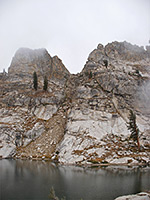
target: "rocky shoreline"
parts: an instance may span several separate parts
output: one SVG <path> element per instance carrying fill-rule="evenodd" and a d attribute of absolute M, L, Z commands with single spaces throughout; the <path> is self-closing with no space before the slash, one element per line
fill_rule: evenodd
<path fill-rule="evenodd" d="M 132 195 L 128 195 L 119 197 L 114 200 L 150 200 L 150 192 L 142 192 L 137 194 Z"/>

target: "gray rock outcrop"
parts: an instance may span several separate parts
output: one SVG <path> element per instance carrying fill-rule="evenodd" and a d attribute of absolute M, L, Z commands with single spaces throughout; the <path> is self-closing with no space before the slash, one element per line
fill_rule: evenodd
<path fill-rule="evenodd" d="M 109 164 L 146 165 L 150 165 L 150 110 L 149 105 L 150 65 L 150 55 L 148 50 L 125 42 L 114 42 L 104 46 L 99 43 L 98 48 L 91 52 L 85 65 L 81 73 L 75 75 L 71 75 L 57 56 L 52 58 L 45 49 L 36 50 L 23 49 L 18 51 L 13 59 L 7 75 L 3 76 L 0 82 L 0 110 L 1 116 L 0 123 L 1 129 L 0 136 L 1 144 L 0 153 L 2 157 L 15 156 L 18 158 L 51 159 L 67 164 L 93 164 Z M 127 128 L 127 124 L 130 110 L 131 108 L 137 116 L 137 123 L 140 130 L 140 135 L 141 151 L 139 152 L 135 143 L 129 139 L 130 133 Z M 37 72 L 39 79 L 39 87 L 37 91 L 33 90 L 32 77 L 33 71 Z M 44 92 L 42 88 L 44 74 L 48 75 L 48 91 Z"/>
<path fill-rule="evenodd" d="M 69 72 L 65 67 L 62 62 L 58 57 L 58 56 L 51 57 L 47 51 L 46 49 L 36 49 L 34 50 L 26 48 L 20 48 L 16 53 L 12 60 L 11 64 L 8 70 L 8 73 L 14 75 L 20 75 L 21 77 L 25 76 L 32 77 L 34 71 L 36 72 L 38 76 L 42 76 L 44 77 L 46 75 L 48 79 L 58 79 L 59 81 L 64 79 L 64 77 L 68 77 L 70 73 Z"/>
<path fill-rule="evenodd" d="M 115 200 L 128 200 L 126 199 L 131 200 L 150 200 L 150 194 L 146 192 L 142 192 L 134 195 L 129 195 L 116 198 Z"/>

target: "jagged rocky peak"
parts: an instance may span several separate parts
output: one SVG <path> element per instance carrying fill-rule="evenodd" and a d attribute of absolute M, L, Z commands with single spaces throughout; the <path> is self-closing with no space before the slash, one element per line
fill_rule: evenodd
<path fill-rule="evenodd" d="M 136 45 L 133 45 L 125 41 L 123 42 L 114 42 L 110 43 L 105 46 L 105 52 L 107 56 L 113 59 L 113 58 L 115 59 L 119 59 L 129 61 L 139 61 L 143 59 L 146 59 L 149 55 L 149 54 L 145 49 L 144 51 L 144 47 L 140 47 Z"/>
<path fill-rule="evenodd" d="M 71 74 L 70 73 L 67 69 L 62 62 L 62 61 L 58 56 L 54 56 L 53 58 L 52 56 L 52 63 L 50 69 L 50 78 L 54 78 L 53 77 L 60 79 L 61 77 L 64 78 L 62 77 L 67 77 Z"/>
<path fill-rule="evenodd" d="M 101 67 L 105 65 L 104 61 L 107 60 L 108 62 L 108 64 L 114 65 L 119 64 L 123 66 L 124 63 L 127 63 L 132 65 L 135 64 L 137 65 L 137 63 L 145 61 L 145 65 L 146 64 L 150 62 L 150 46 L 146 46 L 146 50 L 145 51 L 144 47 L 140 47 L 136 45 L 133 45 L 125 41 L 123 42 L 118 42 L 114 41 L 116 42 L 109 43 L 105 46 L 101 45 L 103 44 L 98 44 L 97 48 L 92 51 L 89 55 L 88 59 L 85 66 L 84 67 L 83 71 L 86 71 L 96 69 L 101 65 Z"/>
<path fill-rule="evenodd" d="M 35 71 L 39 74 L 44 73 L 42 72 L 47 71 L 49 70 L 48 67 L 50 67 L 52 62 L 52 58 L 51 57 L 48 53 L 46 49 L 38 49 L 34 50 L 27 48 L 21 48 L 19 49 L 18 49 L 13 58 L 10 66 L 8 70 L 8 73 L 11 74 L 26 74 L 28 75 L 33 74 L 34 70 Z"/>
<path fill-rule="evenodd" d="M 149 52 L 142 47 L 125 42 L 113 42 L 104 46 L 101 44 L 98 45 L 97 48 L 90 53 L 87 61 L 83 69 L 83 74 L 91 76 L 97 81 L 102 90 L 108 94 L 115 95 L 116 100 L 118 106 L 122 113 L 125 113 L 124 109 L 128 110 L 132 108 L 141 112 L 145 115 L 145 113 L 150 114 L 149 110 L 146 107 L 148 106 L 145 103 L 149 98 L 145 96 L 149 92 L 142 92 L 149 89 L 150 79 L 150 59 Z M 141 97 L 144 96 L 144 98 Z"/>
<path fill-rule="evenodd" d="M 13 75 L 17 75 L 26 76 L 30 77 L 30 75 L 33 75 L 34 70 L 39 76 L 43 76 L 47 75 L 49 77 L 47 78 L 58 79 L 63 79 L 63 77 L 70 74 L 62 62 L 57 56 L 51 57 L 47 50 L 43 48 L 41 49 L 37 49 L 33 50 L 28 48 L 22 48 L 18 49 L 13 58 L 10 66 L 8 70 L 8 73 Z M 56 75 L 57 73 L 57 77 Z"/>

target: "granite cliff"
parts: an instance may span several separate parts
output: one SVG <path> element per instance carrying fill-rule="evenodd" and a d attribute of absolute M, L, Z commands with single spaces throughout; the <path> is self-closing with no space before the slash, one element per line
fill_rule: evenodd
<path fill-rule="evenodd" d="M 108 163 L 115 164 L 122 163 L 131 165 L 142 164 L 150 164 L 150 106 L 150 47 L 144 48 L 124 42 L 113 42 L 104 46 L 99 44 L 97 48 L 91 52 L 83 69 L 79 74 L 70 74 L 61 61 L 57 56 L 51 57 L 45 49 L 33 50 L 23 48 L 18 50 L 13 58 L 7 74 L 0 74 L 0 154 L 1 158 L 12 157 L 26 159 L 52 159 L 64 164 L 99 164 Z M 130 108 L 137 115 L 137 123 L 140 130 L 140 135 L 141 151 L 139 152 L 135 143 L 129 139 L 130 133 L 127 128 L 126 124 L 128 120 Z M 33 90 L 33 79 L 32 77 L 35 70 L 38 76 L 38 91 Z M 43 77 L 46 75 L 48 79 L 48 90 L 43 92 Z"/>

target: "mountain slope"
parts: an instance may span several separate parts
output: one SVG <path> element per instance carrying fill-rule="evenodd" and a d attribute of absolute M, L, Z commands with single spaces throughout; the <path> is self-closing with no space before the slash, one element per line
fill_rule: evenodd
<path fill-rule="evenodd" d="M 1 107 L 0 111 L 2 116 L 0 123 L 1 127 L 1 153 L 3 157 L 10 156 L 15 148 L 15 143 L 17 143 L 17 153 L 13 152 L 13 155 L 20 158 L 50 158 L 66 164 L 109 163 L 128 163 L 132 164 L 145 163 L 149 163 L 150 149 L 150 111 L 149 107 L 150 103 L 149 93 L 150 77 L 150 52 L 148 46 L 146 51 L 141 47 L 136 46 L 125 42 L 114 42 L 104 46 L 99 44 L 97 48 L 91 52 L 85 65 L 81 73 L 72 76 L 57 57 L 51 58 L 45 49 L 44 51 L 44 57 L 37 57 L 37 51 L 33 57 L 29 50 L 27 54 L 22 53 L 20 58 L 18 53 L 13 59 L 8 75 L 1 76 L 1 86 L 2 90 L 0 99 Z M 132 109 L 137 117 L 137 121 L 140 131 L 141 152 L 138 152 L 137 145 L 131 140 L 129 140 L 130 133 L 127 129 L 126 122 L 127 124 L 130 109 Z M 39 87 L 37 92 L 32 89 L 32 78 L 33 71 L 37 72 L 39 79 Z M 42 91 L 43 77 L 47 73 L 49 83 L 47 92 Z M 53 134 L 60 136 L 56 141 L 54 146 L 50 146 L 53 142 Z M 39 150 L 37 146 L 42 146 L 42 154 Z M 55 115 L 58 116 L 57 123 Z M 5 149 L 9 150 L 6 154 Z"/>

